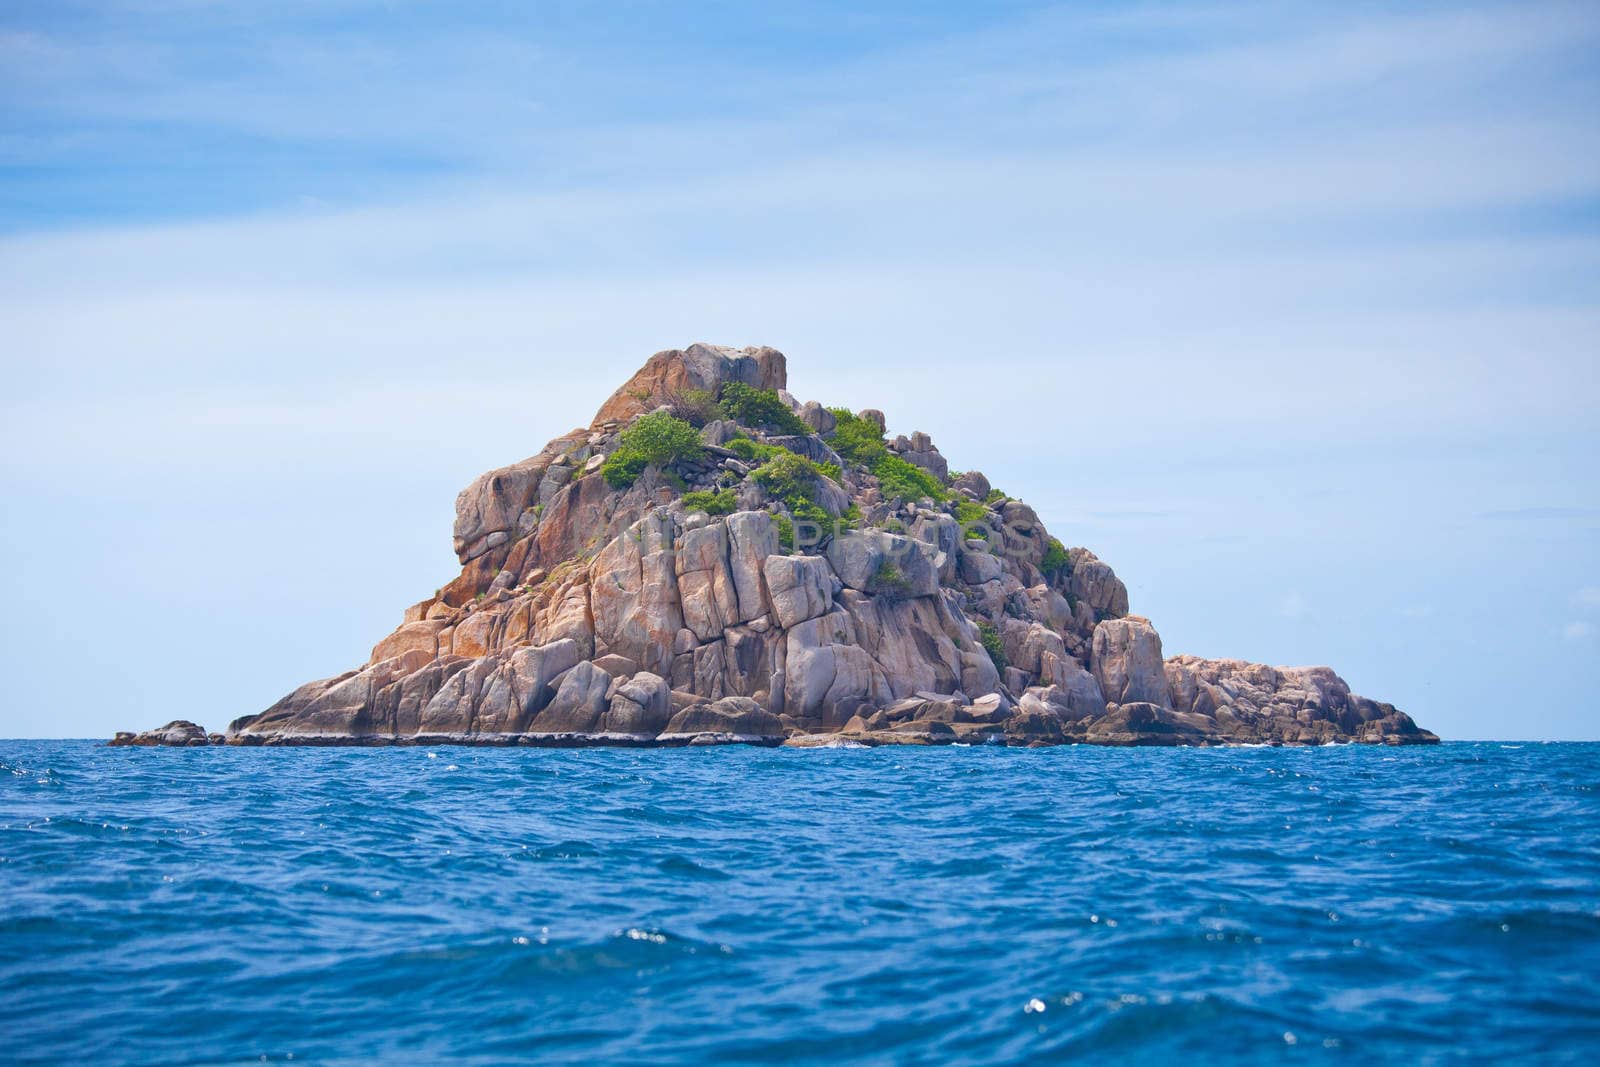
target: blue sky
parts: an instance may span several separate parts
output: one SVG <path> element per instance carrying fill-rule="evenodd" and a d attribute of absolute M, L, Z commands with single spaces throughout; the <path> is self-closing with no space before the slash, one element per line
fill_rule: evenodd
<path fill-rule="evenodd" d="M 9 3 L 0 13 L 0 330 L 6 379 L 0 552 L 9 576 L 0 736 L 98 736 L 186 716 L 217 728 L 305 681 L 354 666 L 408 605 L 454 573 L 448 534 L 455 492 L 480 471 L 524 456 L 579 422 L 650 352 L 700 339 L 783 348 L 799 396 L 887 410 L 893 430 L 927 429 L 957 468 L 978 468 L 1118 569 L 1169 650 L 1336 666 L 1362 693 L 1393 701 L 1447 737 L 1600 738 L 1600 381 L 1600 10 L 1592 4 L 875 4 L 614 4 L 204 3 Z"/>

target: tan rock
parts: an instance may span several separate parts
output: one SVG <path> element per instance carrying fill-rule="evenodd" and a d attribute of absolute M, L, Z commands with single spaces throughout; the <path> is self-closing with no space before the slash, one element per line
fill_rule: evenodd
<path fill-rule="evenodd" d="M 672 549 L 674 532 L 672 520 L 662 508 L 642 518 L 605 546 L 588 571 L 591 577 L 590 600 L 595 636 L 607 649 L 628 657 L 654 673 L 669 673 L 676 633 L 685 626 L 679 603 Z"/>
<path fill-rule="evenodd" d="M 834 576 L 826 560 L 820 557 L 799 555 L 784 556 L 768 555 L 763 562 L 763 573 L 774 616 L 780 627 L 787 629 L 827 612 L 832 605 Z"/>
<path fill-rule="evenodd" d="M 591 425 L 598 426 L 608 421 L 624 424 L 672 399 L 676 394 L 692 389 L 716 393 L 723 383 L 737 381 L 760 389 L 779 390 L 787 387 L 786 361 L 782 353 L 767 347 L 736 349 L 697 342 L 686 349 L 658 352 L 602 405 Z"/>
<path fill-rule="evenodd" d="M 728 528 L 723 522 L 715 522 L 700 528 L 682 532 L 675 547 L 675 566 L 679 597 L 684 625 L 702 642 L 719 638 L 727 627 L 740 621 L 739 601 L 729 566 Z"/>
<path fill-rule="evenodd" d="M 1094 630 L 1091 669 L 1107 702 L 1117 704 L 1145 702 L 1170 710 L 1172 703 L 1162 654 L 1160 637 L 1148 620 L 1137 615 L 1100 622 Z"/>
<path fill-rule="evenodd" d="M 405 623 L 373 648 L 369 662 L 375 664 L 413 650 L 425 652 L 431 659 L 438 651 L 438 635 L 447 625 L 441 620 L 432 619 Z"/>

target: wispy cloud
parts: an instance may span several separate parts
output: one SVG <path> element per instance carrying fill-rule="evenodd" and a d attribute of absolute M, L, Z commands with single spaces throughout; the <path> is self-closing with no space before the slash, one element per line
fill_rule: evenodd
<path fill-rule="evenodd" d="M 165 3 L 13 5 L 0 14 L 0 300 L 5 523 L 18 546 L 40 544 L 40 514 L 65 527 L 104 519 L 101 502 L 58 515 L 60 494 L 112 482 L 131 499 L 160 501 L 167 486 L 241 485 L 288 466 L 307 495 L 360 503 L 339 536 L 384 522 L 353 486 L 382 469 L 449 483 L 527 454 L 591 410 L 650 351 L 699 339 L 785 348 L 802 397 L 886 408 L 894 430 L 928 429 L 955 465 L 982 465 L 1007 491 L 1026 493 L 1064 539 L 1078 517 L 1143 601 L 1194 581 L 1203 610 L 1163 631 L 1173 651 L 1205 645 L 1227 617 L 1238 632 L 1218 653 L 1318 655 L 1347 632 L 1346 656 L 1377 663 L 1383 619 L 1327 617 L 1378 601 L 1348 589 L 1400 590 L 1440 634 L 1496 596 L 1536 587 L 1558 605 L 1593 562 L 1512 543 L 1598 514 L 1585 489 L 1600 413 L 1594 354 L 1600 341 L 1600 134 L 1590 112 L 1600 86 L 1600 13 L 1592 4 L 1350 5 L 891 5 L 869 12 L 827 0 L 739 8 L 649 4 L 603 26 L 590 7 L 302 2 L 248 6 L 173 0 Z M 43 619 L 10 648 L 15 678 L 38 678 L 79 620 L 49 617 L 100 592 L 54 567 L 49 585 L 17 609 Z M 1402 649 L 1371 690 L 1441 693 L 1439 674 Z M 146 536 L 181 547 L 214 519 L 207 499 Z M 1519 659 L 1532 664 L 1553 644 L 1548 626 L 1530 628 Z M 1377 484 L 1407 462 L 1419 478 L 1376 504 Z M 323 640 L 299 612 L 258 626 Z M 59 691 L 15 692 L 15 705 L 55 708 Z M 259 559 L 276 545 L 239 543 L 229 554 Z M 195 662 L 226 662 L 226 649 L 194 647 Z M 1463 681 L 1452 707 L 1484 705 Z M 446 493 L 436 547 L 448 563 Z M 159 618 L 159 597 L 128 608 Z M 1361 448 L 1373 466 L 1342 466 Z"/>
<path fill-rule="evenodd" d="M 1483 512 L 1481 517 L 1494 520 L 1559 521 L 1600 517 L 1600 509 L 1581 507 L 1551 506 L 1530 506 L 1517 508 L 1495 510 Z"/>

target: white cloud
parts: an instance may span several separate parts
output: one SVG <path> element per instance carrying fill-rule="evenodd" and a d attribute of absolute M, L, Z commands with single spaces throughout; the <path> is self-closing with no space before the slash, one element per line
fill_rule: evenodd
<path fill-rule="evenodd" d="M 1565 640 L 1575 642 L 1588 640 L 1596 634 L 1598 628 L 1592 623 L 1587 621 L 1580 620 L 1567 623 L 1562 630 L 1562 635 Z"/>
<path fill-rule="evenodd" d="M 1578 607 L 1586 609 L 1600 609 L 1600 586 L 1588 586 L 1580 589 L 1573 594 L 1572 601 Z"/>

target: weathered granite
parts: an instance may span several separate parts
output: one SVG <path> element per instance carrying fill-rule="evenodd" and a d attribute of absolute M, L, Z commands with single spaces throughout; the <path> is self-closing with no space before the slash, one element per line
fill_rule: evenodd
<path fill-rule="evenodd" d="M 1202 745 L 1225 744 L 1430 743 L 1438 739 L 1391 705 L 1358 696 L 1328 667 L 1293 668 L 1165 654 L 1152 622 L 1129 612 L 1127 587 L 1087 548 L 1063 549 L 1027 504 L 995 493 L 979 471 L 953 474 L 926 433 L 886 439 L 883 447 L 948 486 L 945 500 L 896 500 L 870 469 L 844 461 L 829 440 L 843 415 L 787 394 L 787 360 L 773 349 L 698 345 L 658 353 L 606 401 L 589 425 L 551 441 L 538 455 L 477 477 L 457 498 L 453 542 L 462 570 L 432 596 L 411 605 L 359 669 L 300 686 L 266 711 L 236 718 L 221 736 L 182 720 L 143 734 L 119 733 L 111 744 L 137 746 L 392 744 L 1007 744 Z M 775 393 L 789 418 L 747 427 L 714 410 L 700 434 L 701 446 L 619 490 L 605 479 L 605 464 L 627 426 L 649 413 L 703 410 L 730 382 Z M 787 522 L 795 502 L 769 492 L 754 461 L 732 450 L 742 437 L 821 463 L 810 496 L 817 510 L 844 520 L 804 542 L 814 523 Z M 733 514 L 684 506 L 689 490 L 732 490 Z M 856 417 L 883 431 L 884 414 L 869 408 Z"/>

